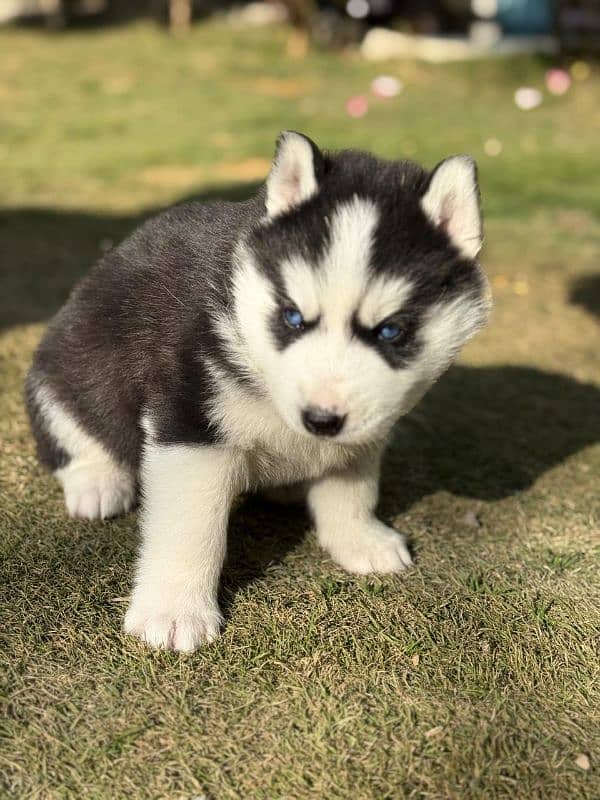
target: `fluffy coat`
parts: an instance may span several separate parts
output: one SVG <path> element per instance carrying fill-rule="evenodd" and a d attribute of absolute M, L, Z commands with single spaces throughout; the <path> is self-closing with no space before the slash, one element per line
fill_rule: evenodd
<path fill-rule="evenodd" d="M 216 636 L 221 624 L 217 593 L 231 502 L 240 492 L 301 483 L 315 523 L 318 541 L 340 565 L 353 572 L 400 572 L 412 563 L 403 536 L 375 519 L 379 462 L 388 433 L 398 418 L 409 411 L 487 318 L 490 292 L 476 259 L 483 238 L 475 164 L 464 155 L 445 160 L 432 173 L 408 161 L 388 162 L 359 152 L 323 153 L 306 136 L 286 131 L 279 139 L 271 174 L 255 198 L 243 203 L 183 204 L 152 218 L 106 256 L 84 278 L 48 327 L 26 381 L 27 403 L 40 457 L 62 483 L 69 514 L 90 518 L 107 517 L 130 510 L 140 488 L 142 547 L 124 629 L 153 645 L 189 651 Z"/>

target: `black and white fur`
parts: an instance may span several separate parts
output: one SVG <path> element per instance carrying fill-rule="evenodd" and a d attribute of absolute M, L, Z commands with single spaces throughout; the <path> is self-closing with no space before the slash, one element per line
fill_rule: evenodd
<path fill-rule="evenodd" d="M 27 378 L 27 402 L 40 457 L 62 483 L 69 514 L 90 519 L 107 517 L 130 510 L 140 487 L 142 546 L 124 629 L 152 645 L 190 651 L 217 636 L 222 619 L 217 602 L 218 581 L 225 553 L 228 516 L 234 496 L 247 491 L 302 483 L 321 546 L 344 568 L 355 573 L 400 572 L 412 563 L 403 537 L 374 517 L 381 452 L 394 422 L 410 410 L 488 317 L 488 285 L 475 259 L 483 238 L 475 164 L 464 155 L 446 159 L 431 173 L 408 161 L 388 162 L 360 152 L 322 153 L 307 137 L 287 131 L 281 135 L 267 185 L 247 203 L 182 204 L 151 219 L 92 269 L 50 324 Z M 289 325 L 289 308 L 303 316 L 299 327 Z M 382 326 L 398 334 L 392 342 L 382 339 Z"/>

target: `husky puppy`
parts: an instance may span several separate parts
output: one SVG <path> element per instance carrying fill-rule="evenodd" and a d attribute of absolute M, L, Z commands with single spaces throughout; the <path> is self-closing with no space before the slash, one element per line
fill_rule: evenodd
<path fill-rule="evenodd" d="M 141 489 L 141 549 L 124 629 L 151 645 L 189 652 L 217 636 L 222 620 L 216 597 L 225 552 L 228 517 L 234 496 L 247 491 L 302 484 L 320 545 L 345 569 L 359 574 L 400 572 L 412 564 L 403 536 L 375 518 L 380 457 L 391 427 L 416 403 L 487 319 L 490 292 L 476 259 L 483 239 L 475 164 L 466 156 L 449 157 L 430 172 L 409 161 L 387 162 L 361 152 L 322 153 L 307 136 L 284 131 L 278 141 L 273 165 L 264 187 L 247 203 L 181 204 L 150 220 L 104 257 L 79 284 L 49 326 L 27 378 L 27 403 L 40 457 L 61 482 L 69 515 L 92 519 L 128 512 Z"/>

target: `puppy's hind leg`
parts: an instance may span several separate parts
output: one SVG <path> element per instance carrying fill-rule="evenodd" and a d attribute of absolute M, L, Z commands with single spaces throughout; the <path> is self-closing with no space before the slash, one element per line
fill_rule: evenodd
<path fill-rule="evenodd" d="M 74 459 L 67 466 L 54 472 L 63 487 L 66 507 L 70 516 L 88 519 L 105 519 L 125 513 L 131 509 L 135 500 L 135 483 L 130 473 L 109 457 L 92 460 Z"/>
<path fill-rule="evenodd" d="M 48 453 L 48 443 L 53 442 L 51 457 L 43 458 L 63 487 L 67 511 L 71 516 L 89 519 L 104 519 L 129 511 L 134 504 L 136 496 L 136 485 L 135 476 L 129 468 L 118 463 L 103 446 L 80 425 L 44 384 L 37 387 L 33 398 L 29 395 L 29 403 L 33 426 L 41 456 Z"/>

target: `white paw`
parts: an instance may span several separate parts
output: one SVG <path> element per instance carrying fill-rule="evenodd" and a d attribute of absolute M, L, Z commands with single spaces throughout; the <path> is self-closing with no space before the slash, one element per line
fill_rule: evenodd
<path fill-rule="evenodd" d="M 88 519 L 105 519 L 129 511 L 133 506 L 135 499 L 135 486 L 130 474 L 115 465 L 102 463 L 79 464 L 75 463 L 66 467 L 57 474 L 63 485 L 66 506 L 70 516 Z"/>
<path fill-rule="evenodd" d="M 185 652 L 192 652 L 203 644 L 212 642 L 218 637 L 223 618 L 217 606 L 210 604 L 189 611 L 189 604 L 174 605 L 170 608 L 168 603 L 163 606 L 148 605 L 133 599 L 126 613 L 124 623 L 124 631 L 129 634 L 135 636 L 152 647 Z"/>
<path fill-rule="evenodd" d="M 382 573 L 396 573 L 406 570 L 413 562 L 405 543 L 405 537 L 377 520 L 372 520 L 336 536 L 334 540 L 320 542 L 334 560 L 347 571 L 359 574 Z"/>

